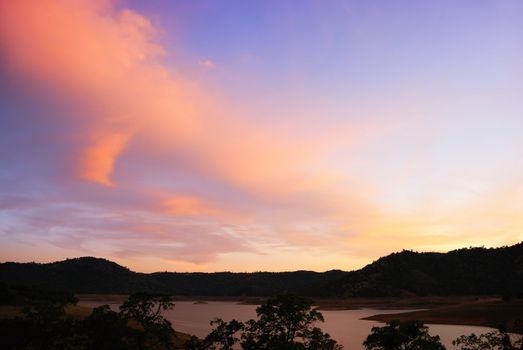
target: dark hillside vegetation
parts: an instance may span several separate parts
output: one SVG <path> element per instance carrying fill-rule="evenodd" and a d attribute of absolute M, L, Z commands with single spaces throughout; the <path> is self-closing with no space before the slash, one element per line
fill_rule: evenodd
<path fill-rule="evenodd" d="M 134 272 L 111 261 L 90 257 L 72 259 L 48 264 L 26 263 L 0 263 L 0 281 L 9 285 L 34 286 L 49 289 L 79 293 L 110 294 L 129 294 L 137 292 L 147 292 L 191 296 L 271 296 L 288 293 L 317 297 L 383 297 L 473 295 L 502 295 L 508 298 L 523 297 L 523 242 L 513 246 L 497 248 L 469 248 L 456 250 L 446 253 L 423 253 L 404 251 L 383 257 L 359 270 L 349 272 L 334 270 L 321 273 L 309 271 L 304 271 L 273 273 L 269 272 L 241 273 L 188 273 L 162 272 L 147 274 Z"/>
<path fill-rule="evenodd" d="M 290 292 L 298 294 L 320 296 L 325 294 L 324 286 L 339 279 L 348 273 L 336 270 L 320 273 L 309 271 L 284 272 L 280 273 L 263 272 L 251 273 L 233 273 L 229 272 L 211 273 L 188 273 L 162 272 L 147 274 L 137 273 L 108 260 L 90 257 L 82 257 L 48 264 L 28 263 L 15 263 L 11 262 L 0 264 L 0 281 L 12 285 L 36 286 L 40 288 L 72 291 L 76 293 L 111 294 L 130 294 L 136 292 L 147 292 L 194 296 L 267 296 Z"/>
<path fill-rule="evenodd" d="M 523 242 L 513 246 L 497 248 L 472 248 L 455 250 L 447 253 L 421 253 L 410 251 L 404 251 L 381 258 L 375 262 L 359 270 L 350 273 L 331 285 L 330 292 L 335 295 L 338 290 L 340 296 L 417 296 L 436 295 L 440 296 L 459 295 L 504 295 L 508 297 L 522 296 L 523 288 Z"/>
<path fill-rule="evenodd" d="M 141 293 L 131 295 L 120 307 L 117 313 L 105 305 L 95 308 L 82 315 L 76 315 L 67 311 L 75 307 L 76 299 L 66 293 L 55 293 L 34 288 L 30 291 L 26 288 L 2 286 L 0 292 L 2 297 L 0 306 L 16 307 L 17 312 L 7 315 L 0 312 L 0 339 L 2 339 L 2 349 L 11 350 L 68 350 L 171 350 L 183 348 L 182 336 L 187 339 L 187 335 L 175 332 L 170 322 L 162 316 L 162 311 L 175 308 L 171 297 Z"/>

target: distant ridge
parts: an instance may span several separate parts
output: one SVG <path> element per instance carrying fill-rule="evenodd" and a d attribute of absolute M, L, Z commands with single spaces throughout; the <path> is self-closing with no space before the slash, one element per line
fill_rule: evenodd
<path fill-rule="evenodd" d="M 404 251 L 383 257 L 359 270 L 349 272 L 334 270 L 321 273 L 311 271 L 236 273 L 225 272 L 215 273 L 190 273 L 160 272 L 147 274 L 134 272 L 109 260 L 91 257 L 76 258 L 47 264 L 6 262 L 0 264 L 0 281 L 7 284 L 33 286 L 77 293 L 124 294 L 141 291 L 193 296 L 268 296 L 286 292 L 291 292 L 303 295 L 329 297 L 346 297 L 350 296 L 373 297 L 384 296 L 388 297 L 426 295 L 523 295 L 523 242 L 509 247 L 493 248 L 466 248 L 443 253 L 423 253 Z"/>

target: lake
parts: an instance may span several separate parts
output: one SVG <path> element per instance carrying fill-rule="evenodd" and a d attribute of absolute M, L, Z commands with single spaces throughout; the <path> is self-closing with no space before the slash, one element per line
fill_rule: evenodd
<path fill-rule="evenodd" d="M 256 317 L 256 305 L 246 305 L 233 302 L 211 301 L 205 304 L 196 304 L 191 301 L 177 301 L 174 310 L 165 312 L 164 316 L 173 323 L 173 328 L 178 331 L 202 337 L 208 334 L 211 329 L 209 321 L 214 318 L 218 317 L 228 321 L 235 319 L 243 321 Z M 359 309 L 357 310 L 321 310 L 326 322 L 318 325 L 323 331 L 327 332 L 339 343 L 343 345 L 345 350 L 357 350 L 364 349 L 362 343 L 370 332 L 372 327 L 384 325 L 375 321 L 361 320 L 362 318 L 377 314 L 404 312 L 413 310 L 390 310 L 368 309 Z M 429 325 L 429 331 L 431 335 L 439 335 L 442 341 L 448 349 L 453 349 L 452 341 L 461 335 L 473 333 L 480 334 L 493 330 L 485 327 L 454 325 Z M 81 301 L 77 304 L 82 306 L 95 307 L 105 304 L 109 304 L 113 310 L 117 311 L 120 304 L 113 301 Z"/>

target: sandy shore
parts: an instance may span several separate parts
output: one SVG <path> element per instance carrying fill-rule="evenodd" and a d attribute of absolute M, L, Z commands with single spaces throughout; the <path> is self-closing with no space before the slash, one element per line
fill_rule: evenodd
<path fill-rule="evenodd" d="M 510 332 L 518 333 L 522 333 L 523 327 L 523 300 L 516 300 L 508 302 L 504 302 L 499 299 L 492 300 L 481 300 L 454 305 L 437 307 L 428 310 L 390 314 L 381 314 L 372 316 L 365 319 L 386 322 L 395 319 L 402 321 L 411 320 L 419 320 L 425 323 L 485 326 L 495 328 L 500 328 Z"/>

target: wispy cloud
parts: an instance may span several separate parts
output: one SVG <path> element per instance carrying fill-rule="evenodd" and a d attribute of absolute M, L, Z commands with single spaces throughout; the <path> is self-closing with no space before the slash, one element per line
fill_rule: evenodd
<path fill-rule="evenodd" d="M 201 66 L 210 69 L 214 68 L 216 65 L 214 61 L 210 59 L 202 59 L 204 60 L 199 60 L 198 63 Z"/>

